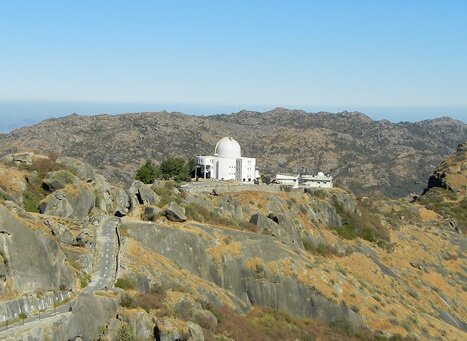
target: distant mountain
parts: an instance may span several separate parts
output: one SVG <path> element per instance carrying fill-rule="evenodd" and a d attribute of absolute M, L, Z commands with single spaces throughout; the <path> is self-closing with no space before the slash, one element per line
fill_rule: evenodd
<path fill-rule="evenodd" d="M 321 171 L 332 174 L 337 185 L 348 187 L 357 194 L 379 193 L 391 196 L 401 196 L 414 192 L 420 193 L 426 184 L 419 179 L 426 179 L 439 164 L 461 143 L 467 140 L 466 123 L 446 117 L 412 123 L 407 122 L 393 123 L 386 120 L 376 121 L 359 112 L 343 112 L 335 114 L 326 112 L 308 113 L 304 111 L 277 108 L 267 112 L 242 111 L 230 115 L 192 116 L 176 112 L 137 113 L 117 115 L 80 116 L 76 114 L 61 118 L 47 120 L 33 126 L 19 129 L 4 135 L 0 135 L 0 155 L 26 150 L 41 153 L 57 152 L 86 160 L 108 177 L 120 183 L 129 183 L 138 167 L 147 159 L 160 161 L 169 156 L 190 157 L 199 154 L 212 154 L 216 141 L 225 136 L 233 136 L 241 143 L 243 155 L 257 158 L 257 163 L 262 173 L 289 172 L 302 172 L 314 173 Z"/>

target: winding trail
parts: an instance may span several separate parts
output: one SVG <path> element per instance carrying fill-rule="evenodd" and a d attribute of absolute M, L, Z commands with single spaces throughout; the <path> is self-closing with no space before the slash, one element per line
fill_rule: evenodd
<path fill-rule="evenodd" d="M 105 217 L 102 222 L 96 229 L 97 238 L 96 239 L 96 249 L 97 255 L 90 283 L 84 290 L 82 290 L 68 302 L 56 307 L 29 317 L 22 321 L 18 321 L 2 327 L 0 333 L 0 339 L 9 334 L 21 332 L 45 322 L 52 322 L 58 320 L 66 314 L 71 315 L 73 304 L 79 296 L 80 293 L 93 293 L 98 290 L 110 289 L 114 287 L 117 265 L 118 245 L 117 234 L 116 232 L 121 220 L 117 217 Z"/>

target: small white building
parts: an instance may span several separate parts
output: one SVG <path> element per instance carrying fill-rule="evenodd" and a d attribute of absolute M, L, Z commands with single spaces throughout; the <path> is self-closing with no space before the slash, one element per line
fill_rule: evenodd
<path fill-rule="evenodd" d="M 275 182 L 282 185 L 287 186 L 289 186 L 293 188 L 298 188 L 299 182 L 299 175 L 289 174 L 276 174 Z"/>
<path fill-rule="evenodd" d="M 299 186 L 305 188 L 331 188 L 333 187 L 332 176 L 326 175 L 322 172 L 318 172 L 318 174 L 316 175 L 301 175 L 299 179 Z"/>
<path fill-rule="evenodd" d="M 280 184 L 294 188 L 333 188 L 332 176 L 326 175 L 322 172 L 318 172 L 318 175 L 301 175 L 279 174 L 276 175 L 276 183 Z"/>
<path fill-rule="evenodd" d="M 195 161 L 196 165 L 196 174 L 200 171 L 202 178 L 207 179 L 228 180 L 232 180 L 248 182 L 253 181 L 257 178 L 259 178 L 259 173 L 256 169 L 256 158 L 241 157 L 241 148 L 238 142 L 231 137 L 224 137 L 216 144 L 213 156 L 197 156 Z"/>

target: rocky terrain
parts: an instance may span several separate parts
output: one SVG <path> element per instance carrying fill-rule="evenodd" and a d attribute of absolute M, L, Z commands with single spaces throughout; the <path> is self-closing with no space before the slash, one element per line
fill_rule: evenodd
<path fill-rule="evenodd" d="M 194 193 L 183 191 L 174 181 L 156 181 L 152 186 L 135 181 L 123 188 L 102 176 L 87 162 L 69 157 L 58 158 L 25 152 L 5 155 L 0 162 L 0 339 L 9 340 L 358 340 L 465 340 L 467 335 L 465 234 L 467 167 L 466 147 L 464 143 L 434 171 L 423 194 L 413 199 L 386 199 L 368 196 L 359 198 L 344 189 L 273 192 L 250 190 L 240 192 Z M 99 269 L 115 264 L 114 287 L 99 286 Z M 102 241 L 109 240 L 104 233 L 116 233 L 117 258 L 106 259 Z M 115 231 L 104 230 L 108 218 L 118 221 Z M 90 118 L 71 117 L 77 120 Z"/>
<path fill-rule="evenodd" d="M 263 174 L 282 172 L 324 172 L 333 174 L 337 185 L 348 188 L 358 195 L 379 193 L 392 197 L 402 197 L 411 193 L 421 192 L 429 175 L 458 145 L 466 140 L 466 126 L 463 122 L 447 118 L 443 118 L 412 123 L 407 122 L 393 123 L 385 120 L 375 121 L 359 112 L 325 113 L 309 113 L 299 110 L 277 108 L 264 113 L 245 111 L 228 115 L 206 116 L 194 116 L 165 112 L 86 116 L 72 115 L 63 118 L 47 120 L 31 127 L 18 129 L 8 134 L 0 135 L 0 155 L 28 150 L 46 155 L 52 153 L 79 158 L 86 161 L 113 182 L 125 187 L 129 186 L 137 168 L 147 160 L 161 161 L 170 156 L 192 157 L 200 154 L 211 155 L 217 141 L 224 136 L 233 136 L 240 142 L 245 156 L 257 157 L 257 164 Z"/>

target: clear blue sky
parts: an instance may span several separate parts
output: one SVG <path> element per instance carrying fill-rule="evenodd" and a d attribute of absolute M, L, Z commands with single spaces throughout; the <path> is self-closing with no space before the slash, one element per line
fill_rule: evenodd
<path fill-rule="evenodd" d="M 361 110 L 376 118 L 386 118 L 392 120 L 413 120 L 445 115 L 467 120 L 467 1 L 446 0 L 300 1 L 199 1 L 45 1 L 4 1 L 0 8 L 0 114 L 3 118 L 3 130 L 21 118 L 30 121 L 38 117 L 64 115 L 74 112 L 85 114 L 147 110 L 178 110 L 198 114 L 235 111 L 243 108 L 263 110 L 278 106 L 311 110 Z"/>

